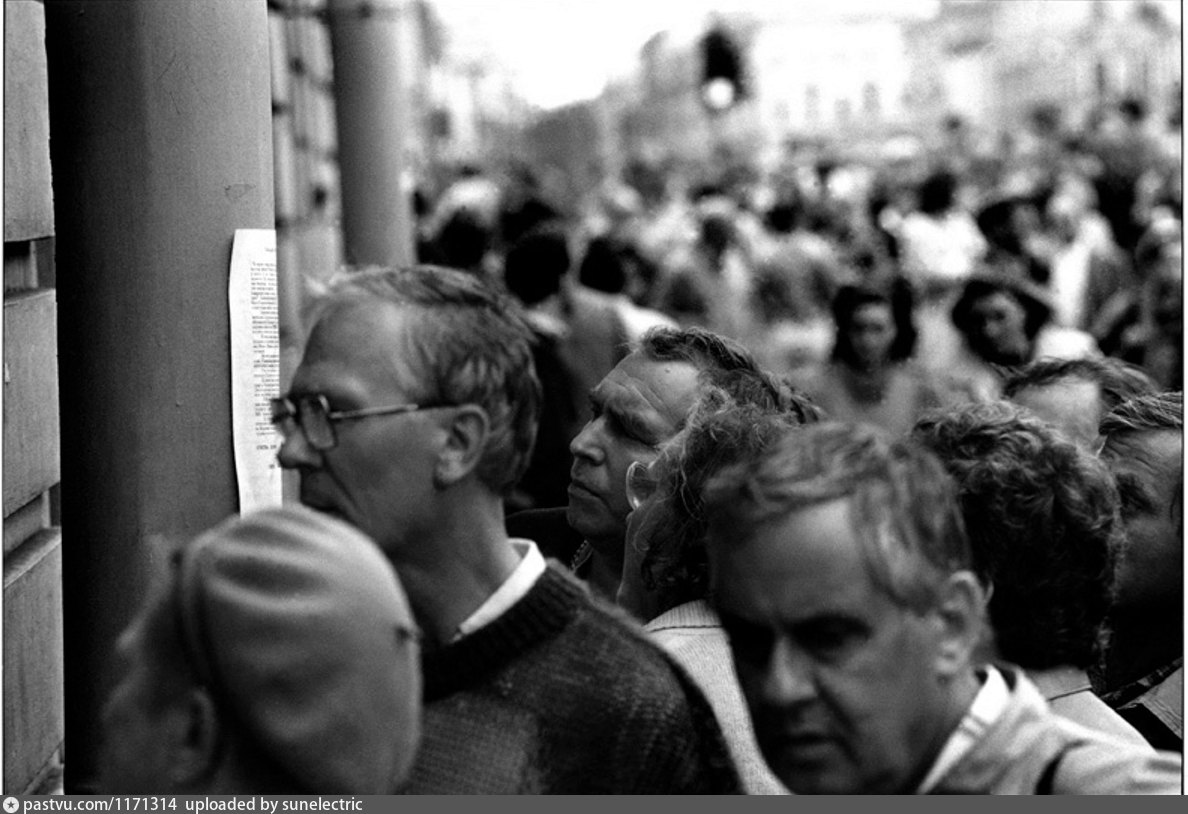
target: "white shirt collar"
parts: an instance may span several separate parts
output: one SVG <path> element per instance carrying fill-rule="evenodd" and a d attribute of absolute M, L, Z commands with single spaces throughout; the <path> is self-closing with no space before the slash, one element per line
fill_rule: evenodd
<path fill-rule="evenodd" d="M 982 739 L 993 724 L 1006 708 L 1009 700 L 1009 690 L 1002 675 L 992 666 L 986 665 L 986 678 L 970 707 L 957 727 L 949 737 L 916 793 L 925 795 L 932 788 Z"/>
<path fill-rule="evenodd" d="M 545 561 L 534 542 L 526 539 L 513 538 L 509 541 L 520 556 L 520 562 L 500 587 L 490 596 L 466 619 L 459 625 L 453 641 L 469 635 L 500 617 L 526 595 L 546 569 Z"/>

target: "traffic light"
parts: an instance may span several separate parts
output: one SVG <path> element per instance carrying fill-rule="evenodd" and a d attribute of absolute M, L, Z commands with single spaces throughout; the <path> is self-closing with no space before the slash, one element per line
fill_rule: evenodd
<path fill-rule="evenodd" d="M 700 87 L 702 102 L 711 113 L 720 113 L 732 107 L 746 96 L 746 91 L 742 59 L 739 47 L 731 35 L 719 26 L 705 33 L 701 42 L 702 58 L 702 79 Z"/>

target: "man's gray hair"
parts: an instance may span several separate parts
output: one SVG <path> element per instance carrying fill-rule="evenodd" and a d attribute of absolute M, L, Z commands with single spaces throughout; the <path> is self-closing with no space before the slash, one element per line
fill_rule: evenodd
<path fill-rule="evenodd" d="M 898 604 L 921 613 L 935 606 L 941 588 L 951 574 L 971 567 L 970 551 L 953 482 L 934 455 L 907 439 L 894 439 L 875 427 L 830 422 L 787 429 L 781 438 L 748 459 L 721 472 L 705 488 L 706 511 L 710 522 L 709 545 L 727 547 L 748 536 L 758 525 L 780 519 L 798 509 L 842 499 L 849 499 L 851 520 L 873 580 Z"/>
<path fill-rule="evenodd" d="M 474 404 L 485 409 L 490 421 L 490 436 L 477 472 L 481 481 L 498 494 L 507 494 L 527 468 L 535 440 L 541 402 L 541 388 L 532 359 L 533 334 L 518 303 L 507 294 L 470 273 L 437 266 L 419 265 L 406 268 L 375 267 L 343 272 L 334 277 L 312 303 L 313 321 L 328 316 L 341 305 L 381 301 L 408 310 L 417 317 L 414 330 L 408 331 L 404 343 L 390 349 L 419 374 L 416 397 L 429 404 L 448 405 Z"/>
<path fill-rule="evenodd" d="M 1183 404 L 1181 391 L 1135 397 L 1116 407 L 1102 419 L 1099 430 L 1100 434 L 1104 437 L 1126 432 L 1169 430 L 1182 431 Z"/>

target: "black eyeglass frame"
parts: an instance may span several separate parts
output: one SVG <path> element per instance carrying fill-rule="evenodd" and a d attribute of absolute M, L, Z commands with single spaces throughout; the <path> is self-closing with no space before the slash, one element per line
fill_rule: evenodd
<path fill-rule="evenodd" d="M 296 397 L 283 396 L 270 399 L 271 423 L 288 439 L 294 430 L 299 429 L 309 444 L 319 451 L 326 451 L 334 448 L 338 442 L 334 424 L 340 421 L 407 413 L 444 406 L 432 405 L 405 404 L 362 408 L 356 410 L 332 411 L 325 394 L 309 394 Z M 324 418 L 324 424 L 309 424 L 305 416 L 319 416 L 308 420 L 321 422 Z M 287 430 L 285 426 L 285 421 L 292 421 L 293 430 Z"/>

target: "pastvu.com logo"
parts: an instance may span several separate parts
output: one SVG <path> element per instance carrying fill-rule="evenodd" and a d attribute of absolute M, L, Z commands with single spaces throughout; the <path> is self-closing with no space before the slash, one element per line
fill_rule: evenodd
<path fill-rule="evenodd" d="M 20 809 L 20 802 L 15 797 L 9 796 L 4 798 L 3 805 L 3 809 L 6 814 L 14 814 Z"/>

